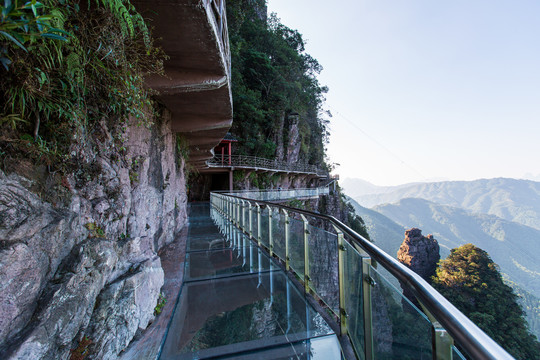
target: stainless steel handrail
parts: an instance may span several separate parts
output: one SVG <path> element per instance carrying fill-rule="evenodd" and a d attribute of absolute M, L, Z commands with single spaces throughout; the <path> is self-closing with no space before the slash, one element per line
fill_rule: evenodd
<path fill-rule="evenodd" d="M 439 322 L 466 353 L 474 359 L 483 359 L 516 360 L 446 299 L 427 283 L 424 279 L 354 231 L 339 220 L 332 216 L 265 201 L 251 199 L 238 196 L 225 191 L 220 194 L 246 201 L 283 209 L 287 211 L 301 214 L 328 221 L 345 233 L 374 259 L 392 275 L 409 288 L 420 302 Z"/>

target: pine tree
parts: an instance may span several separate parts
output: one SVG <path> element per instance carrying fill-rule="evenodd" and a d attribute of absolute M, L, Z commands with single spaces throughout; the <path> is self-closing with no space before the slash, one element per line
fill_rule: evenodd
<path fill-rule="evenodd" d="M 529 333 L 523 311 L 517 302 L 517 297 L 509 286 L 504 283 L 497 266 L 485 251 L 471 244 L 467 244 L 452 250 L 447 259 L 441 261 L 433 280 L 433 286 L 452 303 L 478 326 L 516 358 L 525 360 L 540 359 L 540 344 L 535 337 Z"/>

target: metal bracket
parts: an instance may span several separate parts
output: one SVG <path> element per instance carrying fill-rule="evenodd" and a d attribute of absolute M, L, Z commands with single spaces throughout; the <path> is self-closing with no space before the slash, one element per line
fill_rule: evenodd
<path fill-rule="evenodd" d="M 377 285 L 376 281 L 369 275 L 365 275 L 364 279 L 369 285 L 373 287 Z"/>

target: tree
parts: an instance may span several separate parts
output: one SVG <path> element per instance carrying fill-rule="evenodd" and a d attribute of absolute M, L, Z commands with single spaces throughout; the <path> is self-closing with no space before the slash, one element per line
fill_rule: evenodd
<path fill-rule="evenodd" d="M 266 18 L 260 15 L 265 1 L 240 0 L 228 0 L 227 9 L 232 67 L 232 87 L 235 117 L 231 131 L 239 140 L 237 153 L 272 158 L 276 157 L 278 153 L 286 153 L 290 128 L 289 115 L 297 112 L 301 117 L 298 124 L 301 161 L 325 167 L 324 154 L 324 147 L 327 135 L 325 114 L 322 110 L 322 105 L 327 88 L 320 85 L 316 77 L 322 69 L 317 60 L 305 53 L 305 43 L 300 33 L 287 27 L 273 14 Z"/>
<path fill-rule="evenodd" d="M 433 286 L 471 320 L 517 359 L 540 359 L 540 344 L 536 338 L 529 333 L 523 311 L 517 302 L 517 297 L 509 286 L 504 283 L 497 265 L 493 262 L 488 253 L 472 244 L 467 244 L 452 250 L 447 259 L 441 261 L 436 274 L 433 278 Z"/>

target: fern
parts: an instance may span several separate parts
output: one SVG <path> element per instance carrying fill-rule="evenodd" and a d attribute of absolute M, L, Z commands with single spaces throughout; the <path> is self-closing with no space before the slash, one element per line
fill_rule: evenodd
<path fill-rule="evenodd" d="M 129 1 L 117 0 L 96 0 L 99 6 L 100 1 L 105 8 L 110 10 L 113 15 L 119 22 L 121 29 L 123 35 L 133 38 L 135 35 L 135 25 L 142 33 L 145 45 L 148 47 L 150 46 L 150 34 L 142 16 L 138 13 L 133 5 Z"/>

